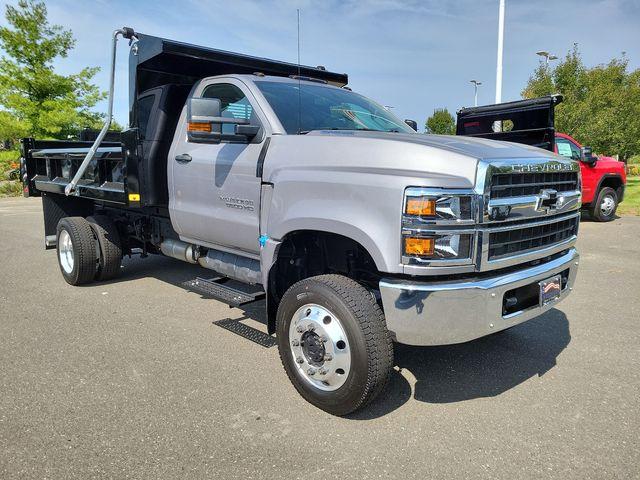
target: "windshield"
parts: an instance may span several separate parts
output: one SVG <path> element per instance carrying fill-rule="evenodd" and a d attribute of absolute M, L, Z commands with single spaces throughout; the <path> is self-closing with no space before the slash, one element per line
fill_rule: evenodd
<path fill-rule="evenodd" d="M 312 130 L 364 130 L 390 132 L 415 133 L 412 129 L 381 106 L 362 96 L 348 90 L 322 85 L 301 84 L 289 82 L 255 81 L 256 84 L 269 103 L 288 134 L 306 133 Z"/>

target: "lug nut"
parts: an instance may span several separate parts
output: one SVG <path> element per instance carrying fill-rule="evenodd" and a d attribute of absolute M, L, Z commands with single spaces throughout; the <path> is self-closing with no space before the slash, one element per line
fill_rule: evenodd
<path fill-rule="evenodd" d="M 297 363 L 302 364 L 304 361 L 302 357 L 297 357 L 296 360 Z"/>
<path fill-rule="evenodd" d="M 315 375 L 316 371 L 314 368 L 309 368 L 307 371 L 308 375 Z"/>
<path fill-rule="evenodd" d="M 296 330 L 298 333 L 302 333 L 304 332 L 304 328 L 300 325 L 296 328 Z"/>
<path fill-rule="evenodd" d="M 320 336 L 320 338 L 321 342 L 326 343 L 328 340 L 327 336 L 324 335 Z"/>
<path fill-rule="evenodd" d="M 324 376 L 325 375 L 328 373 L 328 370 L 323 368 L 319 370 L 319 374 Z"/>
<path fill-rule="evenodd" d="M 307 330 L 311 332 L 315 331 L 316 327 L 312 324 L 309 324 L 307 328 Z"/>
<path fill-rule="evenodd" d="M 330 361 L 334 358 L 333 357 L 332 355 L 327 353 L 324 357 L 324 361 Z"/>
<path fill-rule="evenodd" d="M 292 342 L 292 346 L 299 346 L 300 344 L 301 343 L 297 340 L 293 340 Z"/>

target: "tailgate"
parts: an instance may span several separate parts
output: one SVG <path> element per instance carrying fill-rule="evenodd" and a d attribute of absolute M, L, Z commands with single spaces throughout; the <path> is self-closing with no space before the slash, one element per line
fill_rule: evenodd
<path fill-rule="evenodd" d="M 460 109 L 457 113 L 457 120 L 456 135 L 470 136 L 521 143 L 545 149 L 554 152 L 555 146 L 554 107 L 562 101 L 562 95 L 553 95 L 533 99 Z"/>

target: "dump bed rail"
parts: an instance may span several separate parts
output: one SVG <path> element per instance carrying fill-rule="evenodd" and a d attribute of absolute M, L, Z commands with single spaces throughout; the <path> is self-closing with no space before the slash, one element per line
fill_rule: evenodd
<path fill-rule="evenodd" d="M 37 141 L 31 138 L 22 139 L 22 157 L 21 168 L 25 196 L 39 196 L 41 192 L 64 194 L 65 188 L 74 177 L 93 142 L 47 141 Z M 127 201 L 125 181 L 125 166 L 122 145 L 118 142 L 102 142 L 77 185 L 77 196 L 124 205 Z"/>

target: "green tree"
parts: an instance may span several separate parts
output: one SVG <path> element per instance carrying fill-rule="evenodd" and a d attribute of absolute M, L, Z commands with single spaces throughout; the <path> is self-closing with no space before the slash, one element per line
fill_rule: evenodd
<path fill-rule="evenodd" d="M 0 119 L 0 139 L 5 140 L 25 135 L 48 138 L 65 138 L 70 135 L 75 135 L 83 127 L 100 128 L 102 115 L 91 111 L 97 102 L 106 95 L 90 82 L 99 69 L 95 67 L 88 67 L 75 74 L 61 75 L 55 73 L 52 64 L 55 59 L 67 57 L 75 42 L 71 32 L 58 25 L 51 25 L 47 18 L 47 8 L 43 2 L 31 0 L 19 0 L 16 6 L 6 5 L 6 25 L 0 27 L 0 45 L 5 53 L 0 59 Z"/>
<path fill-rule="evenodd" d="M 435 109 L 433 115 L 426 120 L 425 128 L 427 133 L 434 134 L 452 135 L 455 134 L 456 128 L 455 119 L 446 108 L 441 109 Z"/>
<path fill-rule="evenodd" d="M 556 130 L 569 133 L 582 143 L 592 146 L 596 152 L 609 155 L 617 154 L 624 158 L 640 152 L 640 70 L 628 72 L 628 60 L 624 54 L 604 65 L 588 68 L 583 63 L 576 44 L 559 64 L 552 69 L 541 63 L 530 78 L 522 94 L 524 98 L 530 98 L 557 93 L 563 94 L 565 100 L 557 107 L 555 120 Z"/>

